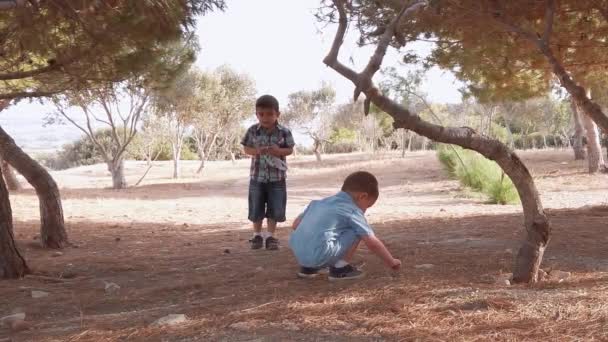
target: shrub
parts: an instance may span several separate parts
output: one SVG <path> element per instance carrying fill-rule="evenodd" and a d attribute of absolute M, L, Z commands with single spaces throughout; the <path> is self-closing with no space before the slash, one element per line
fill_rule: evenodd
<path fill-rule="evenodd" d="M 475 152 L 457 147 L 452 148 L 444 145 L 437 148 L 437 156 L 439 161 L 450 176 L 459 180 L 462 185 L 484 194 L 489 197 L 489 202 L 495 204 L 504 204 L 515 203 L 519 201 L 519 197 L 516 188 L 510 179 L 495 162 L 487 159 Z"/>

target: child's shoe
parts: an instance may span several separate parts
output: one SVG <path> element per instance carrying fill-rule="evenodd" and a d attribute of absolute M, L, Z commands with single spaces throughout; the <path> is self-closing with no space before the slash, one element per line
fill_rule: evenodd
<path fill-rule="evenodd" d="M 302 278 L 309 279 L 317 277 L 319 274 L 321 269 L 319 268 L 313 268 L 300 266 L 300 270 L 297 274 L 299 278 Z"/>
<path fill-rule="evenodd" d="M 271 236 L 268 237 L 267 237 L 265 242 L 267 251 L 268 250 L 278 250 L 279 246 L 279 240 Z"/>
<path fill-rule="evenodd" d="M 330 267 L 328 279 L 331 281 L 343 280 L 347 280 L 358 279 L 364 276 L 364 272 L 360 271 L 355 267 L 350 264 L 340 268 Z"/>
<path fill-rule="evenodd" d="M 257 235 L 248 241 L 251 243 L 251 249 L 260 249 L 263 247 L 264 243 L 264 239 L 259 235 Z"/>

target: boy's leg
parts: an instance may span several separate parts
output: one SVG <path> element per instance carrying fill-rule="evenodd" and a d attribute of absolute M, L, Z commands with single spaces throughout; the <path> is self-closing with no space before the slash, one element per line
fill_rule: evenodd
<path fill-rule="evenodd" d="M 252 249 L 258 249 L 263 248 L 264 240 L 261 234 L 262 225 L 265 212 L 266 195 L 263 188 L 263 184 L 251 179 L 249 189 L 249 210 L 248 219 L 253 222 L 253 226 L 254 232 L 253 237 L 250 241 Z"/>
<path fill-rule="evenodd" d="M 274 236 L 278 222 L 285 222 L 286 220 L 285 213 L 287 196 L 286 195 L 286 184 L 284 180 L 279 182 L 272 182 L 267 184 L 267 189 L 268 197 L 266 217 L 267 217 L 268 234 L 266 240 L 266 249 L 273 250 L 278 249 L 278 241 Z"/>
<path fill-rule="evenodd" d="M 359 238 L 348 251 L 344 256 L 342 259 L 343 260 L 350 264 L 358 248 L 361 241 Z"/>
<path fill-rule="evenodd" d="M 356 252 L 360 242 L 360 239 L 353 234 L 343 234 L 339 240 L 339 248 L 342 252 L 337 254 L 336 261 L 332 264 L 330 263 L 329 281 L 333 281 L 338 280 L 357 279 L 362 277 L 365 274 L 350 264 Z"/>

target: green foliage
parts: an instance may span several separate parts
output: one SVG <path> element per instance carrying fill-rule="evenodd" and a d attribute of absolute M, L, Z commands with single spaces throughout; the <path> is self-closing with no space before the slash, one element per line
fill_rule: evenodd
<path fill-rule="evenodd" d="M 195 17 L 215 9 L 224 9 L 224 0 L 150 1 L 133 0 L 117 1 L 113 0 L 91 1 L 58 0 L 53 1 L 23 1 L 16 9 L 0 11 L 0 24 L 3 34 L 0 64 L 5 81 L 0 84 L 0 94 L 5 98 L 41 97 L 63 92 L 67 90 L 77 91 L 99 83 L 116 82 L 138 75 L 143 75 L 152 70 L 159 74 L 172 75 L 185 65 L 195 61 L 196 40 L 192 32 Z"/>
<path fill-rule="evenodd" d="M 334 128 L 331 135 L 329 139 L 330 144 L 347 143 L 351 143 L 355 142 L 357 137 L 357 133 L 353 129 L 343 128 Z"/>
<path fill-rule="evenodd" d="M 447 147 L 441 147 L 437 149 L 436 153 L 439 161 L 442 165 L 450 177 L 456 178 L 456 172 L 457 166 L 458 161 L 455 152 Z"/>
<path fill-rule="evenodd" d="M 38 157 L 39 161 L 44 165 L 54 170 L 62 170 L 85 165 L 92 165 L 105 162 L 101 153 L 88 137 L 84 136 L 74 142 L 64 145 L 61 150 L 51 154 L 42 155 Z M 163 141 L 154 146 L 153 156 L 160 152 L 156 160 L 163 161 L 167 161 L 172 160 L 171 144 L 167 141 Z M 198 156 L 196 152 L 196 147 L 191 138 L 187 138 L 183 146 L 181 156 L 181 160 L 197 160 Z M 141 142 L 141 137 L 135 136 L 132 143 L 128 147 L 124 159 L 145 160 L 137 151 L 138 146 Z M 99 141 L 107 148 L 111 148 L 112 144 L 111 129 L 103 129 L 95 132 L 95 137 Z"/>
<path fill-rule="evenodd" d="M 450 176 L 459 180 L 462 185 L 470 188 L 475 191 L 485 194 L 489 198 L 489 203 L 496 204 L 509 204 L 519 202 L 519 197 L 516 188 L 510 179 L 495 162 L 487 159 L 473 151 L 441 145 L 437 150 L 437 156 L 439 161 Z"/>
<path fill-rule="evenodd" d="M 64 145 L 61 150 L 55 153 L 39 157 L 42 164 L 54 170 L 62 170 L 85 165 L 91 165 L 105 162 L 101 153 L 92 141 L 86 136 L 84 136 L 74 142 Z M 102 145 L 108 149 L 111 145 L 111 131 L 110 129 L 95 131 L 95 136 Z"/>

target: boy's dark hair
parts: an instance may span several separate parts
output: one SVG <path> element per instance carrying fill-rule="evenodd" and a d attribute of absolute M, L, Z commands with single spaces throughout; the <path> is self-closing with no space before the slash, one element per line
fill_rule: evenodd
<path fill-rule="evenodd" d="M 273 96 L 269 95 L 263 95 L 258 98 L 256 102 L 256 108 L 268 108 L 273 109 L 277 112 L 279 112 L 279 103 L 277 99 Z"/>
<path fill-rule="evenodd" d="M 379 195 L 378 182 L 375 176 L 369 172 L 363 171 L 357 171 L 347 176 L 344 182 L 341 190 L 347 192 L 362 192 L 366 193 L 371 196 L 377 198 Z"/>

